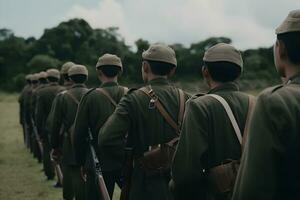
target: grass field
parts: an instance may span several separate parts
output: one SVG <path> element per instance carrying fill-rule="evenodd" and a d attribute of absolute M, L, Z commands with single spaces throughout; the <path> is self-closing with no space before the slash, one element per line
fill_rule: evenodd
<path fill-rule="evenodd" d="M 6 94 L 0 93 L 0 160 L 0 200 L 62 200 L 62 190 L 53 188 L 55 181 L 47 181 L 42 171 L 42 165 L 35 160 L 24 145 L 21 127 L 18 122 L 18 113 L 19 109 L 17 101 L 17 94 Z M 120 191 L 118 188 L 114 199 L 118 199 Z"/>

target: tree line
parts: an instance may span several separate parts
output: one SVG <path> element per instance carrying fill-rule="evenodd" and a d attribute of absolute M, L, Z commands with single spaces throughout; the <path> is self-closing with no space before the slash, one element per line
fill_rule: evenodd
<path fill-rule="evenodd" d="M 4 28 L 0 30 L 0 90 L 13 91 L 17 91 L 21 90 L 24 84 L 24 78 L 26 74 L 38 72 L 51 68 L 59 68 L 65 61 L 72 61 L 76 63 L 84 64 L 90 72 L 88 84 L 91 86 L 99 84 L 95 72 L 95 65 L 99 56 L 105 53 L 112 53 L 118 55 L 122 60 L 125 67 L 121 81 L 127 83 L 135 84 L 142 82 L 140 73 L 141 63 L 141 55 L 143 51 L 148 48 L 149 42 L 144 39 L 138 39 L 135 43 L 136 49 L 126 45 L 123 37 L 118 32 L 118 27 L 113 27 L 102 29 L 92 29 L 90 25 L 83 19 L 72 19 L 64 22 L 53 28 L 45 30 L 42 36 L 38 39 L 33 37 L 25 38 L 15 36 L 11 30 Z M 242 54 L 244 61 L 244 72 L 241 81 L 246 87 L 251 85 L 247 83 L 256 83 L 254 87 L 263 87 L 267 84 L 272 84 L 279 81 L 276 75 L 276 71 L 274 66 L 272 46 L 271 48 L 263 48 L 244 50 Z M 178 43 L 171 45 L 177 54 L 178 68 L 174 80 L 192 81 L 197 77 L 201 77 L 201 67 L 203 63 L 202 58 L 206 49 L 213 45 L 220 42 L 231 43 L 231 39 L 226 37 L 212 37 L 196 43 L 192 44 L 188 47 Z"/>

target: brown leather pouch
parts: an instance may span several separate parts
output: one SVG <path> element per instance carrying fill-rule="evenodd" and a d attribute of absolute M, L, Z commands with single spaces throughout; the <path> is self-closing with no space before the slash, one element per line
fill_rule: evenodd
<path fill-rule="evenodd" d="M 155 147 L 149 151 L 144 153 L 144 156 L 138 159 L 140 165 L 144 170 L 147 176 L 151 176 L 156 175 L 163 174 L 169 171 L 171 166 L 176 149 L 176 148 L 179 138 L 177 137 L 170 141 L 170 142 L 159 145 Z"/>
<path fill-rule="evenodd" d="M 224 164 L 219 165 L 208 170 L 208 176 L 207 176 L 210 187 L 212 191 L 216 194 L 220 194 L 229 193 L 233 191 L 233 189 L 238 170 L 239 166 L 239 161 L 235 160 L 226 160 L 228 161 Z"/>

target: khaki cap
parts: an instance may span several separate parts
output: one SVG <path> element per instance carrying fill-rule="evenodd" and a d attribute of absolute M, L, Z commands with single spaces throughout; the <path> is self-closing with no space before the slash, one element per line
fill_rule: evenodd
<path fill-rule="evenodd" d="M 49 69 L 45 72 L 47 72 L 47 77 L 53 77 L 59 79 L 60 79 L 60 72 L 56 69 Z"/>
<path fill-rule="evenodd" d="M 88 76 L 88 71 L 86 67 L 82 65 L 74 65 L 69 69 L 68 74 L 68 76 L 77 75 L 84 75 Z"/>
<path fill-rule="evenodd" d="M 243 68 L 243 61 L 241 55 L 241 53 L 231 45 L 223 43 L 219 43 L 209 48 L 205 53 L 203 59 L 203 61 L 208 62 L 217 62 L 224 61 L 233 63 L 241 67 L 242 70 Z"/>
<path fill-rule="evenodd" d="M 282 23 L 276 30 L 275 33 L 277 34 L 281 34 L 285 33 L 292 32 L 300 31 L 300 9 L 296 10 L 294 10 L 290 12 L 286 18 Z"/>
<path fill-rule="evenodd" d="M 158 43 L 151 45 L 147 50 L 142 53 L 142 58 L 146 60 L 154 61 L 158 61 L 168 63 L 177 66 L 177 63 L 175 51 L 170 47 L 164 44 Z"/>
<path fill-rule="evenodd" d="M 122 67 L 123 68 L 121 60 L 118 56 L 111 54 L 105 54 L 100 57 L 99 57 L 98 61 L 96 65 L 96 68 L 107 65 L 111 65 L 119 67 L 120 67 L 122 71 Z"/>
<path fill-rule="evenodd" d="M 43 71 L 39 73 L 39 79 L 46 79 L 48 75 L 46 72 Z"/>
<path fill-rule="evenodd" d="M 31 76 L 31 81 L 38 81 L 39 77 L 39 74 L 37 73 L 33 74 Z"/>
<path fill-rule="evenodd" d="M 33 75 L 29 74 L 25 76 L 25 80 L 31 80 L 31 76 Z"/>
<path fill-rule="evenodd" d="M 61 74 L 68 74 L 69 69 L 74 65 L 76 64 L 72 62 L 67 62 L 63 64 L 61 70 Z"/>

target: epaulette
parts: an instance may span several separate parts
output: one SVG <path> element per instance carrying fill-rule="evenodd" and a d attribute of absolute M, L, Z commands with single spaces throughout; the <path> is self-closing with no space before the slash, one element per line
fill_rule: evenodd
<path fill-rule="evenodd" d="M 285 85 L 282 84 L 280 85 L 274 86 L 271 91 L 272 93 L 281 88 Z"/>
<path fill-rule="evenodd" d="M 128 94 L 132 93 L 132 92 L 137 90 L 137 88 L 130 88 L 127 93 Z"/>
<path fill-rule="evenodd" d="M 268 94 L 266 93 L 272 94 L 273 93 L 284 86 L 282 83 L 281 85 L 277 85 L 272 87 L 270 87 L 264 90 L 261 94 Z"/>
<path fill-rule="evenodd" d="M 62 95 L 66 93 L 68 91 L 65 90 L 60 92 L 59 91 L 58 95 Z"/>
<path fill-rule="evenodd" d="M 96 88 L 92 88 L 90 89 L 83 95 L 81 99 L 86 98 L 86 96 L 87 96 L 92 92 L 96 90 Z"/>
<path fill-rule="evenodd" d="M 190 99 L 195 99 L 202 96 L 206 95 L 206 93 L 196 93 L 198 94 L 194 94 Z"/>

